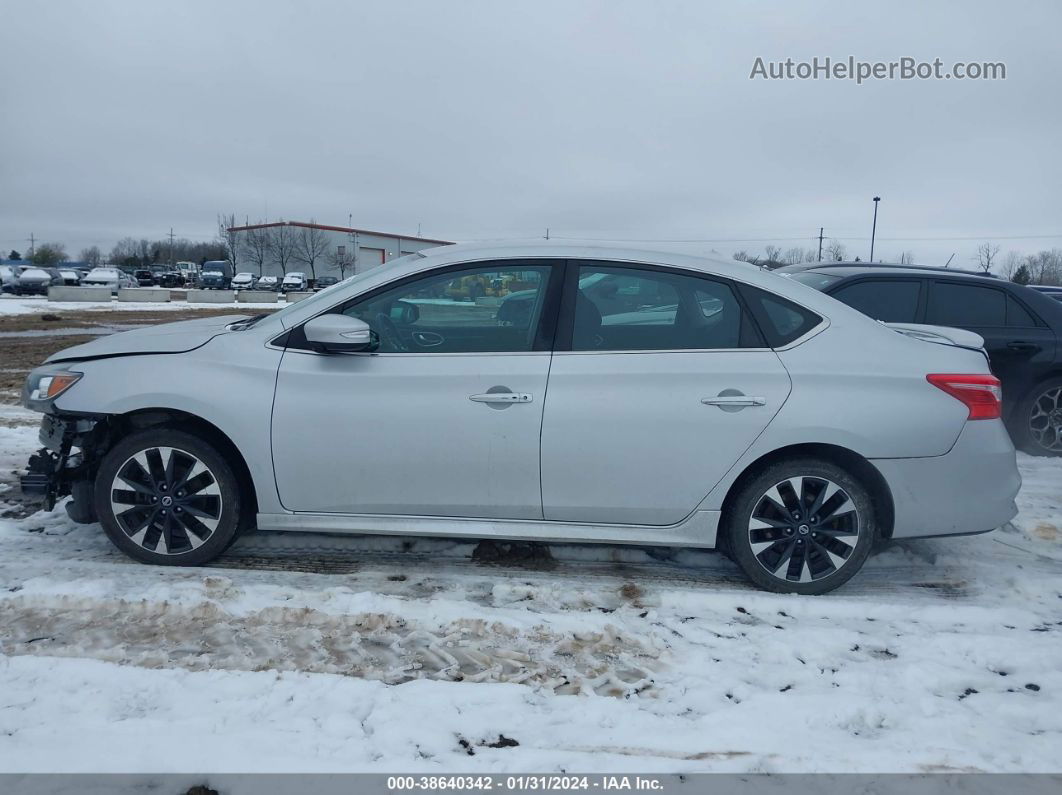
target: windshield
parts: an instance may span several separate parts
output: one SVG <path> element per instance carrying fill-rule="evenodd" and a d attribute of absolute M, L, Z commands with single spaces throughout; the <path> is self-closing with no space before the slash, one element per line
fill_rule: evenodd
<path fill-rule="evenodd" d="M 800 272 L 779 274 L 821 291 L 833 283 L 840 280 L 842 277 L 836 275 L 820 273 L 812 271 L 802 271 Z"/>

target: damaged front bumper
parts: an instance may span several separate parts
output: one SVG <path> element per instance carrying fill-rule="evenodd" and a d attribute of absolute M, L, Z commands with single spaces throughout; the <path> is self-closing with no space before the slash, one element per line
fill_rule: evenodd
<path fill-rule="evenodd" d="M 20 487 L 23 495 L 31 501 L 40 502 L 45 510 L 51 510 L 60 498 L 74 493 L 75 500 L 66 507 L 74 521 L 85 522 L 94 520 L 91 496 L 93 442 L 98 422 L 91 418 L 47 413 L 42 419 L 39 438 L 43 447 L 29 458 L 26 473 L 20 477 Z"/>

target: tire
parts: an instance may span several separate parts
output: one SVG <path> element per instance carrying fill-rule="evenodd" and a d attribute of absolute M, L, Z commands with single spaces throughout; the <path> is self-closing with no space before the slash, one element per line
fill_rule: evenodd
<path fill-rule="evenodd" d="M 1010 429 L 1016 447 L 1032 455 L 1045 456 L 1062 456 L 1062 378 L 1053 378 L 1036 385 L 1018 405 L 1011 418 Z"/>
<path fill-rule="evenodd" d="M 154 428 L 133 434 L 121 441 L 104 456 L 96 478 L 94 497 L 96 512 L 108 537 L 122 551 L 138 561 L 160 565 L 198 566 L 216 558 L 235 540 L 239 531 L 241 510 L 239 485 L 228 462 L 214 447 L 199 437 L 170 428 Z"/>
<path fill-rule="evenodd" d="M 871 493 L 865 485 L 843 468 L 824 460 L 809 458 L 795 458 L 769 465 L 746 482 L 735 496 L 725 517 L 723 530 L 728 553 L 754 584 L 767 591 L 811 595 L 824 594 L 847 582 L 863 565 L 873 548 L 878 531 Z"/>

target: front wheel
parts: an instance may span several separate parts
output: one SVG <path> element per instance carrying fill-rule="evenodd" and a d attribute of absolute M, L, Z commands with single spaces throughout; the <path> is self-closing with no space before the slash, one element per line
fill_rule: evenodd
<path fill-rule="evenodd" d="M 768 466 L 744 485 L 731 504 L 723 529 L 731 556 L 753 583 L 769 591 L 813 595 L 826 593 L 843 584 L 859 570 L 871 552 L 877 529 L 871 494 L 863 484 L 844 469 L 830 462 L 816 459 L 793 459 Z"/>
<path fill-rule="evenodd" d="M 222 553 L 237 536 L 241 508 L 238 484 L 230 466 L 215 448 L 197 436 L 167 428 L 157 428 L 136 433 L 121 441 L 105 455 L 97 475 L 94 494 L 96 511 L 104 530 L 113 543 L 129 556 L 146 563 L 193 566 L 208 562 Z"/>

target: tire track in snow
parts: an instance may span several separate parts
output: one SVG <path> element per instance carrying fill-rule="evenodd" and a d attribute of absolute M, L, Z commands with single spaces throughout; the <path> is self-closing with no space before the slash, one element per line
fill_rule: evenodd
<path fill-rule="evenodd" d="M 150 668 L 182 667 L 191 670 L 293 671 L 338 674 L 398 684 L 416 679 L 535 684 L 561 694 L 633 695 L 653 688 L 653 671 L 664 649 L 647 636 L 636 637 L 609 624 L 600 630 L 562 635 L 538 625 L 527 632 L 500 622 L 469 617 L 432 628 L 394 614 L 374 613 L 335 615 L 308 608 L 270 607 L 244 615 L 232 615 L 212 601 L 187 607 L 165 602 L 138 602 L 71 597 L 22 599 L 15 597 L 0 601 L 0 653 L 10 656 L 33 655 L 85 658 Z"/>

